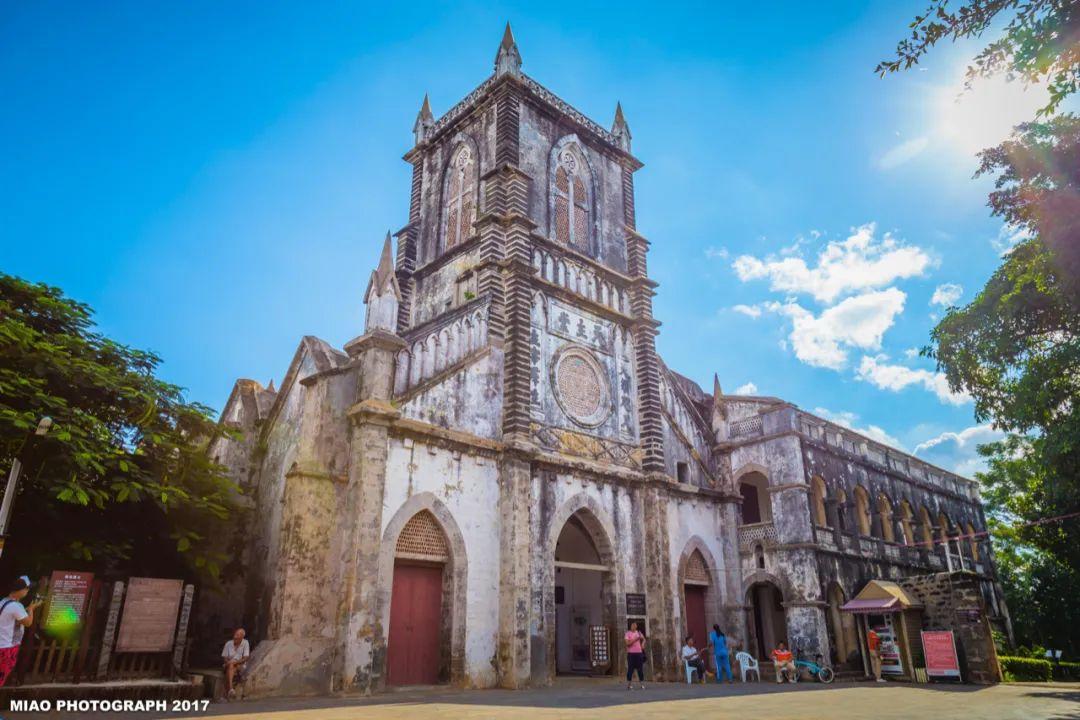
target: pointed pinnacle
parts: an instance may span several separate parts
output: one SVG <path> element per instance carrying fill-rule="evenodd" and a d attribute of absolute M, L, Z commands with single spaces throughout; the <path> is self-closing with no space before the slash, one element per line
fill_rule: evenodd
<path fill-rule="evenodd" d="M 617 102 L 614 121 L 613 126 L 617 127 L 621 125 L 626 125 L 626 123 L 621 106 L 621 102 Z"/>
<path fill-rule="evenodd" d="M 425 93 L 419 115 L 420 118 L 432 118 L 432 113 L 429 100 L 429 97 L 427 93 Z"/>
<path fill-rule="evenodd" d="M 380 288 L 383 283 L 394 271 L 394 264 L 392 254 L 392 245 L 391 234 L 387 230 L 378 266 L 376 270 L 376 274 Z"/>
<path fill-rule="evenodd" d="M 718 374 L 714 373 L 714 391 L 713 389 L 714 402 L 718 401 L 723 394 L 720 382 L 718 376 Z"/>
<path fill-rule="evenodd" d="M 275 384 L 273 379 L 271 379 L 267 387 L 267 391 L 272 392 L 276 392 Z"/>
<path fill-rule="evenodd" d="M 506 24 L 503 37 L 500 46 L 501 49 L 507 49 L 507 50 L 516 45 L 516 43 L 509 20 Z"/>

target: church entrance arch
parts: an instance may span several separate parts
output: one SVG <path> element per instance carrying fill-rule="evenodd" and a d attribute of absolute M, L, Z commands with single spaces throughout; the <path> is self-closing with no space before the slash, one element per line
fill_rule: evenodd
<path fill-rule="evenodd" d="M 750 651 L 759 659 L 767 659 L 779 641 L 788 642 L 782 592 L 775 582 L 768 580 L 760 580 L 751 584 L 746 591 L 746 604 L 748 615 L 748 630 Z"/>
<path fill-rule="evenodd" d="M 448 633 L 443 618 L 444 579 L 449 563 L 449 551 L 446 537 L 433 515 L 425 509 L 414 515 L 405 525 L 398 538 L 395 549 L 387 653 L 387 682 L 391 685 L 411 685 L 434 684 L 446 679 L 447 673 L 442 651 Z"/>
<path fill-rule="evenodd" d="M 582 508 L 571 514 L 561 528 L 554 547 L 555 666 L 556 674 L 595 674 L 598 669 L 607 670 L 613 663 L 612 653 L 617 651 L 612 638 L 615 627 L 614 600 L 615 596 L 613 560 L 608 539 L 596 518 L 588 509 Z M 606 657 L 597 657 L 594 636 L 601 626 L 607 638 Z"/>

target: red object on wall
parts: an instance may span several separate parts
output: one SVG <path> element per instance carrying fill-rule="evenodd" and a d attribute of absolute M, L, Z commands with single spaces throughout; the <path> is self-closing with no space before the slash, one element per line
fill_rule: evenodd
<path fill-rule="evenodd" d="M 927 672 L 928 677 L 960 677 L 960 671 L 953 633 L 949 631 L 922 631 L 921 635 Z"/>
<path fill-rule="evenodd" d="M 394 568 L 389 631 L 387 651 L 388 685 L 409 685 L 432 684 L 439 682 L 442 587 L 443 568 L 438 566 L 411 565 L 398 563 Z"/>
<path fill-rule="evenodd" d="M 705 610 L 705 587 L 696 585 L 684 585 L 687 629 L 687 634 L 692 635 L 697 649 L 704 650 L 708 642 L 708 634 Z M 706 667 L 710 666 L 708 658 L 709 653 L 702 654 L 702 658 L 706 663 Z"/>

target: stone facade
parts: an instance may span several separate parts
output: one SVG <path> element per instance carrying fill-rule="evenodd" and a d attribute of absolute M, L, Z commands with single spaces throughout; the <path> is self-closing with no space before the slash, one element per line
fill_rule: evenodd
<path fill-rule="evenodd" d="M 426 98 L 414 126 L 416 145 L 404 156 L 413 168 L 409 221 L 385 247 L 366 289 L 366 331 L 341 350 L 305 337 L 279 389 L 241 379 L 222 416 L 243 433 L 211 448 L 243 487 L 250 514 L 221 542 L 235 553 L 225 593 L 200 603 L 201 628 L 208 636 L 242 623 L 257 642 L 248 688 L 257 693 L 372 691 L 426 677 L 463 686 L 508 687 L 548 683 L 558 672 L 621 672 L 621 635 L 631 620 L 645 627 L 653 677 L 678 677 L 677 652 L 683 635 L 718 623 L 743 648 L 787 636 L 827 655 L 837 644 L 829 597 L 850 598 L 869 577 L 902 577 L 959 562 L 934 544 L 916 545 L 925 525 L 900 522 L 900 502 L 945 518 L 944 536 L 986 530 L 974 484 L 770 398 L 728 396 L 715 381 L 712 395 L 666 366 L 656 354 L 647 240 L 636 230 L 631 134 L 620 107 L 608 132 L 521 72 L 520 55 L 508 26 L 491 77 L 437 120 Z M 997 616 L 1005 617 L 986 546 L 966 557 Z M 891 499 L 856 527 L 857 488 Z M 415 519 L 443 534 L 442 543 L 402 541 L 402 531 Z M 585 634 L 608 633 L 608 654 L 601 657 Z M 435 619 L 417 604 L 433 601 Z"/>

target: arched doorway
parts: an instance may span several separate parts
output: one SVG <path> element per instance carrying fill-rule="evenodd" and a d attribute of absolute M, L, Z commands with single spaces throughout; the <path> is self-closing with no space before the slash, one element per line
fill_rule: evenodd
<path fill-rule="evenodd" d="M 450 554 L 446 535 L 431 512 L 423 510 L 413 515 L 401 530 L 395 546 L 387 650 L 387 684 L 392 685 L 424 685 L 447 681 L 449 677 L 449 626 L 443 619 L 449 615 L 443 601 L 450 564 Z"/>
<path fill-rule="evenodd" d="M 695 548 L 686 559 L 682 575 L 685 624 L 684 633 L 693 637 L 696 648 L 705 648 L 708 641 L 708 632 L 711 600 L 713 601 L 714 590 L 707 562 L 700 549 Z"/>
<path fill-rule="evenodd" d="M 614 613 L 614 574 L 611 562 L 610 546 L 596 517 L 587 509 L 580 509 L 567 518 L 558 536 L 554 551 L 555 667 L 556 674 L 592 674 L 615 665 L 612 654 L 618 652 L 616 623 Z M 607 635 L 607 657 L 598 657 L 595 636 L 599 631 Z"/>
<path fill-rule="evenodd" d="M 782 594 L 778 586 L 770 581 L 759 581 L 750 585 L 746 592 L 746 605 L 748 609 L 748 628 L 750 652 L 760 659 L 767 658 L 779 641 L 787 642 L 786 621 Z"/>
<path fill-rule="evenodd" d="M 830 585 L 826 596 L 828 605 L 827 612 L 827 625 L 832 653 L 832 661 L 835 667 L 839 667 L 849 663 L 852 659 L 856 668 L 861 662 L 859 654 L 857 629 L 854 616 L 850 613 L 846 613 L 839 610 L 845 602 L 845 596 L 841 587 L 835 582 Z"/>

